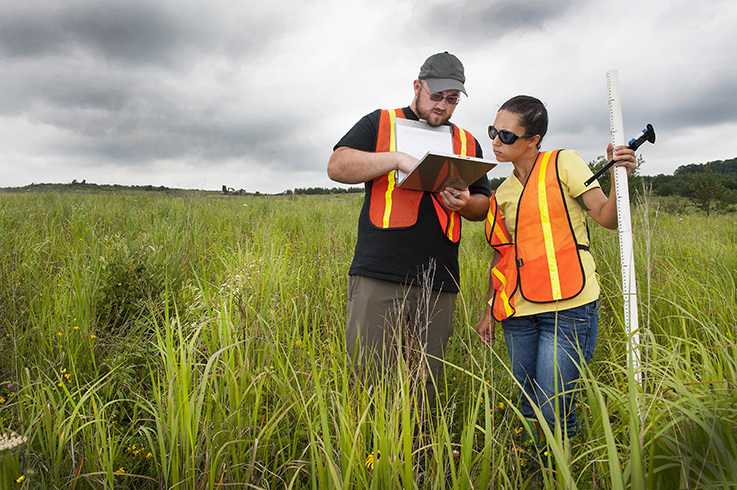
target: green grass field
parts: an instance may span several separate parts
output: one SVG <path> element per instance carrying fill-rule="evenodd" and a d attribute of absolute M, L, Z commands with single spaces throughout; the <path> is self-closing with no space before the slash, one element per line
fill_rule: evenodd
<path fill-rule="evenodd" d="M 392 380 L 366 391 L 351 380 L 343 344 L 345 282 L 352 255 L 362 195 L 241 197 L 156 197 L 143 192 L 123 194 L 0 194 L 0 451 L 0 488 L 50 489 L 369 488 L 525 488 L 530 473 L 520 452 L 522 423 L 516 408 L 517 390 L 510 376 L 503 339 L 489 349 L 478 340 L 474 328 L 482 309 L 491 254 L 480 223 L 465 223 L 461 254 L 462 283 L 445 377 L 439 381 L 443 408 L 430 423 L 416 412 L 414 385 L 422 374 L 400 362 Z M 648 201 L 632 210 L 643 346 L 644 386 L 637 385 L 628 371 L 620 294 L 618 234 L 592 225 L 591 232 L 603 290 L 600 334 L 596 354 L 583 380 L 578 411 L 584 426 L 581 435 L 568 442 L 551 432 L 549 454 L 558 471 L 544 475 L 548 488 L 653 489 L 737 488 L 737 217 L 666 214 L 668 208 Z M 371 468 L 364 463 L 369 453 L 378 450 L 382 455 Z"/>

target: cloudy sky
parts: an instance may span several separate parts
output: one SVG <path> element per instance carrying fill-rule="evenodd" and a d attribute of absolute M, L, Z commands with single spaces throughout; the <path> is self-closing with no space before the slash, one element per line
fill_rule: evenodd
<path fill-rule="evenodd" d="M 500 104 L 517 93 L 537 96 L 547 104 L 552 123 L 543 148 L 574 148 L 587 162 L 602 154 L 609 139 L 606 70 L 618 69 L 626 139 L 636 135 L 648 122 L 654 125 L 658 143 L 641 147 L 646 174 L 671 173 L 680 165 L 737 157 L 737 3 L 733 0 L 665 1 L 545 0 L 492 1 L 332 0 L 250 2 L 232 0 L 1 0 L 0 5 L 0 187 L 78 180 L 103 184 L 151 185 L 197 189 L 218 189 L 223 185 L 271 194 L 299 187 L 334 187 L 325 170 L 333 145 L 361 116 L 375 109 L 407 106 L 412 100 L 412 83 L 427 55 L 446 50 L 457 55 L 466 67 L 468 97 L 458 107 L 452 120 L 477 135 L 488 157 L 493 158 L 486 130 Z M 500 165 L 488 175 L 495 178 L 510 173 Z"/>

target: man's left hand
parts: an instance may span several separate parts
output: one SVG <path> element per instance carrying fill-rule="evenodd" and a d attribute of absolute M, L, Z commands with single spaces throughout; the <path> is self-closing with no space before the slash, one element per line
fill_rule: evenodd
<path fill-rule="evenodd" d="M 464 208 L 470 199 L 470 193 L 468 188 L 461 190 L 450 187 L 446 187 L 445 189 L 439 192 L 442 201 L 444 205 L 448 210 L 457 212 Z"/>

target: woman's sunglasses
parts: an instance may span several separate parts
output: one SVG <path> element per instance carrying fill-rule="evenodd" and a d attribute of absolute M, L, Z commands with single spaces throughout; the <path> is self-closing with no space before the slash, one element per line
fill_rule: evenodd
<path fill-rule="evenodd" d="M 519 138 L 525 138 L 534 136 L 534 134 L 529 134 L 519 135 L 519 136 L 512 132 L 507 130 L 498 130 L 493 126 L 489 126 L 488 133 L 489 131 L 489 136 L 493 141 L 498 135 L 500 140 L 504 144 L 511 145 Z"/>

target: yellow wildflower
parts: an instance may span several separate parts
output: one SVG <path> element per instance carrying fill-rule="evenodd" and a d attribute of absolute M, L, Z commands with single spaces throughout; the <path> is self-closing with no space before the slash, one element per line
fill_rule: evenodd
<path fill-rule="evenodd" d="M 365 462 L 365 466 L 369 469 L 373 470 L 375 462 L 379 460 L 381 455 L 379 451 L 377 449 L 376 453 L 376 457 L 374 459 L 374 453 L 372 452 L 369 454 Z"/>

